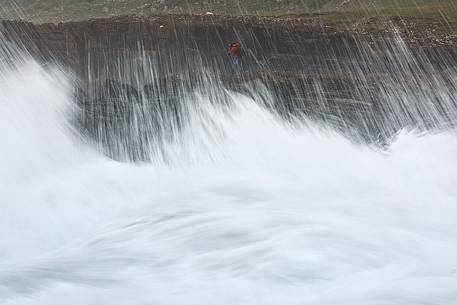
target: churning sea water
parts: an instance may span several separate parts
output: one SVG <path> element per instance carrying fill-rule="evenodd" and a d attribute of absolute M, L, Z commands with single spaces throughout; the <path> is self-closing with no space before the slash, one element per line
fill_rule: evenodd
<path fill-rule="evenodd" d="M 167 161 L 135 164 L 116 162 L 104 156 L 82 139 L 71 123 L 74 107 L 71 78 L 57 69 L 43 68 L 31 59 L 19 64 L 2 68 L 0 78 L 0 302 L 7 305 L 178 304 L 362 304 L 457 304 L 457 139 L 451 129 L 432 134 L 401 130 L 386 150 L 354 143 L 337 133 L 309 122 L 291 124 L 281 120 L 247 96 L 232 92 L 228 93 L 233 105 L 229 112 L 220 110 L 204 96 L 195 95 L 190 103 L 199 104 L 198 111 L 189 111 L 190 123 L 178 140 L 163 144 L 169 156 Z"/>

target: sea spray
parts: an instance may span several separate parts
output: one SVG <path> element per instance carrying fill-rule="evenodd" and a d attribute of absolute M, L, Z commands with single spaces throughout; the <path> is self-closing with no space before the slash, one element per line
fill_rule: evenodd
<path fill-rule="evenodd" d="M 281 120 L 250 97 L 230 92 L 230 111 L 222 111 L 200 94 L 192 95 L 200 111 L 189 111 L 189 127 L 180 140 L 164 144 L 169 157 L 166 161 L 137 164 L 116 162 L 95 152 L 71 132 L 71 118 L 64 109 L 73 103 L 67 82 L 61 74 L 46 70 L 32 62 L 2 75 L 0 151 L 1 177 L 0 250 L 0 301 L 6 305 L 56 304 L 236 304 L 454 304 L 456 299 L 457 272 L 456 185 L 457 140 L 451 130 L 435 133 L 400 132 L 386 151 L 357 144 L 335 132 L 308 122 L 290 124 Z"/>

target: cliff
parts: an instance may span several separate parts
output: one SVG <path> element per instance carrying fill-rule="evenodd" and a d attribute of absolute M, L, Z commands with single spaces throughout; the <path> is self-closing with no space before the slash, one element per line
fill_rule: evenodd
<path fill-rule="evenodd" d="M 258 66 L 259 61 L 269 61 L 269 69 L 273 69 L 277 66 L 286 71 L 296 68 L 296 57 L 305 62 L 312 62 L 326 54 L 332 57 L 345 55 L 348 51 L 356 52 L 360 41 L 365 40 L 374 43 L 396 36 L 401 37 L 412 50 L 419 50 L 429 53 L 445 53 L 452 55 L 457 48 L 457 35 L 450 24 L 445 27 L 432 23 L 425 26 L 412 19 L 390 20 L 379 27 L 380 20 L 368 20 L 363 24 L 351 29 L 342 29 L 338 27 L 309 23 L 307 17 L 294 16 L 284 17 L 242 17 L 207 15 L 163 15 L 151 17 L 120 17 L 54 24 L 34 24 L 22 21 L 1 21 L 2 31 L 5 39 L 19 43 L 34 56 L 47 61 L 52 60 L 71 68 L 84 78 L 87 77 L 87 66 L 91 64 L 105 66 L 104 61 L 112 62 L 112 57 L 131 52 L 157 53 L 162 61 L 174 55 L 173 60 L 196 56 L 202 58 L 205 65 L 211 68 L 215 65 L 223 66 L 226 59 L 225 53 L 229 43 L 236 40 L 241 42 L 245 51 L 245 62 L 247 66 Z M 176 68 L 182 65 L 180 61 L 171 66 Z"/>
<path fill-rule="evenodd" d="M 143 111 L 153 114 L 161 111 L 177 113 L 174 118 L 169 118 L 169 125 L 174 127 L 181 116 L 181 97 L 198 88 L 224 103 L 224 87 L 255 96 L 266 87 L 273 96 L 274 105 L 267 105 L 284 117 L 305 115 L 315 120 L 326 120 L 337 117 L 336 128 L 357 138 L 371 142 L 390 136 L 407 123 L 404 117 L 385 128 L 392 100 L 384 101 L 398 83 L 403 83 L 399 89 L 414 93 L 414 89 L 426 84 L 432 90 L 437 77 L 443 83 L 452 82 L 445 73 L 457 59 L 457 37 L 450 26 L 419 23 L 413 19 L 370 20 L 349 29 L 307 22 L 307 16 L 269 17 L 244 17 L 209 15 L 164 15 L 149 17 L 132 16 L 53 24 L 34 24 L 22 21 L 1 21 L 3 38 L 18 45 L 41 62 L 57 64 L 74 72 L 80 80 L 76 98 L 83 111 L 78 123 L 93 140 L 103 138 L 101 145 L 109 148 L 108 154 L 112 156 L 127 155 L 128 159 L 147 159 L 148 149 L 130 152 L 127 147 L 141 147 L 152 141 L 150 131 L 131 130 L 126 134 L 125 125 L 132 126 L 133 105 L 143 105 Z M 236 64 L 226 55 L 228 46 L 233 41 L 240 41 L 243 51 L 240 63 Z M 162 120 L 153 130 L 167 129 Z M 431 93 L 431 99 L 439 100 L 440 92 Z M 119 152 L 118 139 L 124 139 L 125 144 Z M 208 87 L 209 82 L 219 91 L 213 92 Z"/>

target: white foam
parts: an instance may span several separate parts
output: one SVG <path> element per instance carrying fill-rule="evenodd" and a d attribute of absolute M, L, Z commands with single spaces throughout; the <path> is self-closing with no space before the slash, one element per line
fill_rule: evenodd
<path fill-rule="evenodd" d="M 209 108 L 206 114 L 213 113 L 220 129 L 214 134 L 215 142 L 191 140 L 192 144 L 184 147 L 193 150 L 190 164 L 179 162 L 175 165 L 136 165 L 119 163 L 85 152 L 65 128 L 67 120 L 61 111 L 68 102 L 68 87 L 61 77 L 30 64 L 11 74 L 4 74 L 0 86 L 1 195 L 0 232 L 0 302 L 7 305 L 117 304 L 457 304 L 457 229 L 455 222 L 457 195 L 457 138 L 449 133 L 420 136 L 403 132 L 387 152 L 379 152 L 367 147 L 356 146 L 341 136 L 312 127 L 293 128 L 278 121 L 247 97 L 232 94 L 237 106 L 230 119 Z M 203 123 L 193 125 L 192 135 L 208 135 Z M 174 155 L 184 157 L 186 149 Z M 222 129 L 225 139 L 217 138 Z"/>

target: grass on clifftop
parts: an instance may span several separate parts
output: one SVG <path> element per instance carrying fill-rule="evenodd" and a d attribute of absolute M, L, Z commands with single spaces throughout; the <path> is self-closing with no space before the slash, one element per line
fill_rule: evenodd
<path fill-rule="evenodd" d="M 294 15 L 312 22 L 318 22 L 324 25 L 341 26 L 349 27 L 361 24 L 371 24 L 374 26 L 379 22 L 387 20 L 401 20 L 403 19 L 412 21 L 418 25 L 431 25 L 429 24 L 441 25 L 457 32 L 457 5 L 449 4 L 448 5 L 415 7 L 405 8 L 393 8 L 346 10 L 331 11 L 315 13 L 307 13 Z"/>
<path fill-rule="evenodd" d="M 95 18 L 104 18 L 119 15 L 129 15 L 133 14 L 147 16 L 168 13 L 186 13 L 199 14 L 210 12 L 217 14 L 234 15 L 245 15 L 278 16 L 285 18 L 299 17 L 306 22 L 340 27 L 375 26 L 388 19 L 409 19 L 420 25 L 431 24 L 438 24 L 452 31 L 456 31 L 457 15 L 457 0 L 451 0 L 0 0 L 0 19 L 16 19 L 21 18 L 39 23 L 48 22 L 77 21 Z"/>

